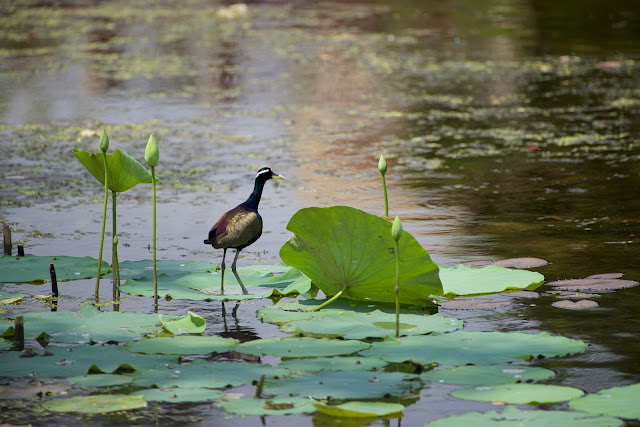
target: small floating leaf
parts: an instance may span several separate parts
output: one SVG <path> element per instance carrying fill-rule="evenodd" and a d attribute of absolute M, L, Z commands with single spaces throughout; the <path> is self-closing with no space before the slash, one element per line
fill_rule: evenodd
<path fill-rule="evenodd" d="M 132 379 L 123 375 L 105 374 L 94 374 L 90 375 L 75 376 L 66 379 L 66 381 L 74 384 L 91 387 L 101 387 L 121 385 L 131 383 Z"/>
<path fill-rule="evenodd" d="M 389 416 L 393 414 L 400 414 L 405 408 L 402 404 L 381 402 L 368 402 L 354 401 L 338 405 L 328 405 L 318 401 L 312 401 L 313 405 L 321 412 L 332 417 L 354 417 L 361 418 L 372 417 Z"/>
<path fill-rule="evenodd" d="M 142 408 L 147 406 L 147 403 L 142 396 L 130 395 L 100 395 L 82 396 L 65 399 L 56 399 L 45 402 L 41 405 L 46 409 L 57 412 L 72 412 L 93 414 L 119 411 Z"/>
<path fill-rule="evenodd" d="M 630 280 L 612 279 L 574 279 L 560 280 L 548 283 L 547 284 L 554 287 L 559 290 L 569 291 L 590 292 L 597 292 L 618 290 L 637 286 L 639 282 Z"/>
<path fill-rule="evenodd" d="M 164 321 L 162 315 L 158 315 L 158 319 L 164 330 L 172 334 L 200 334 L 204 332 L 206 328 L 206 322 L 204 318 L 190 311 L 189 310 L 185 316 L 175 319 Z"/>
<path fill-rule="evenodd" d="M 216 336 L 176 336 L 174 337 L 163 337 L 147 338 L 132 342 L 127 343 L 124 348 L 132 352 L 150 354 L 158 354 L 193 355 L 198 354 L 219 353 L 232 350 L 239 341 L 231 338 L 224 338 Z"/>
<path fill-rule="evenodd" d="M 520 258 L 512 258 L 500 260 L 492 262 L 493 265 L 504 267 L 511 267 L 520 269 L 524 269 L 540 267 L 548 264 L 548 261 L 540 258 L 528 257 L 524 257 Z"/>
<path fill-rule="evenodd" d="M 300 358 L 285 360 L 277 366 L 289 369 L 293 371 L 316 372 L 324 369 L 328 371 L 369 370 L 377 370 L 385 367 L 388 363 L 382 359 L 371 357 L 357 357 L 328 357 L 306 358 Z"/>
<path fill-rule="evenodd" d="M 212 390 L 204 388 L 170 388 L 168 389 L 147 389 L 134 392 L 133 395 L 138 395 L 143 397 L 147 401 L 156 401 L 173 403 L 194 402 L 201 402 L 220 399 L 224 396 L 224 392 L 217 390 Z"/>
<path fill-rule="evenodd" d="M 573 400 L 569 403 L 569 407 L 576 410 L 586 412 L 591 414 L 606 415 L 629 419 L 640 419 L 640 407 L 637 402 L 640 402 L 640 384 L 633 384 L 628 386 L 611 388 L 602 390 L 594 394 L 590 394 L 582 398 Z"/>
<path fill-rule="evenodd" d="M 443 267 L 440 270 L 440 277 L 442 281 L 443 288 L 446 295 L 475 295 L 501 292 L 507 289 L 533 289 L 542 284 L 544 280 L 544 276 L 539 273 L 525 270 L 513 270 L 493 265 L 491 265 L 481 268 L 473 268 L 463 265 L 459 265 L 456 269 Z"/>
<path fill-rule="evenodd" d="M 317 411 L 309 399 L 305 397 L 275 397 L 268 399 L 253 399 L 247 398 L 230 400 L 217 403 L 216 405 L 228 412 L 244 415 L 278 415 L 297 414 L 312 413 Z"/>
<path fill-rule="evenodd" d="M 509 383 L 526 382 L 530 380 L 541 380 L 550 378 L 556 375 L 550 370 L 538 367 L 533 367 L 521 365 L 470 365 L 452 368 L 438 369 L 421 374 L 422 379 L 437 383 L 455 384 L 464 385 L 489 385 Z"/>
<path fill-rule="evenodd" d="M 512 404 L 537 404 L 561 402 L 566 401 L 582 396 L 584 393 L 582 390 L 570 387 L 544 384 L 531 384 L 520 383 L 516 384 L 501 384 L 486 386 L 480 386 L 458 389 L 452 392 L 451 395 L 460 399 L 492 402 L 497 401 Z"/>
<path fill-rule="evenodd" d="M 236 346 L 236 351 L 257 355 L 268 355 L 284 357 L 314 357 L 341 355 L 348 355 L 369 348 L 370 345 L 361 341 L 353 340 L 335 340 L 327 339 L 286 337 L 284 338 L 272 338 L 255 340 L 242 343 Z"/>
<path fill-rule="evenodd" d="M 597 307 L 598 303 L 594 301 L 588 300 L 582 299 L 584 300 L 574 301 L 566 300 L 556 301 L 552 303 L 553 307 L 566 309 L 573 310 L 579 310 L 593 308 Z"/>

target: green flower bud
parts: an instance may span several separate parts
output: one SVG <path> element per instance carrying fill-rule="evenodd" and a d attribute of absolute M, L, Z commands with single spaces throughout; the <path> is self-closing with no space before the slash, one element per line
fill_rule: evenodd
<path fill-rule="evenodd" d="M 103 132 L 100 138 L 100 150 L 105 154 L 109 147 L 109 139 L 107 134 L 106 131 L 103 130 Z"/>
<path fill-rule="evenodd" d="M 378 165 L 378 168 L 381 174 L 384 175 L 385 175 L 387 168 L 386 160 L 384 158 L 382 154 L 381 154 Z"/>
<path fill-rule="evenodd" d="M 155 139 L 153 135 L 151 135 L 146 146 L 145 153 L 145 160 L 148 165 L 152 167 L 158 166 L 159 158 L 159 149 Z"/>
<path fill-rule="evenodd" d="M 403 232 L 403 228 L 400 220 L 398 216 L 396 216 L 393 222 L 391 233 L 394 240 L 398 241 L 401 237 Z"/>

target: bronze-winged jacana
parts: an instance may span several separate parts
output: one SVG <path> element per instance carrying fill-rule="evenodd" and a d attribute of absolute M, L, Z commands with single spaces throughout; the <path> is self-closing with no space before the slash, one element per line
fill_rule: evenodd
<path fill-rule="evenodd" d="M 230 248 L 236 248 L 235 257 L 231 268 L 242 289 L 243 294 L 249 294 L 236 270 L 236 264 L 240 251 L 253 243 L 261 236 L 263 226 L 262 219 L 258 211 L 259 204 L 265 183 L 270 179 L 284 179 L 284 177 L 275 173 L 268 167 L 263 167 L 256 173 L 254 190 L 246 201 L 225 213 L 218 219 L 209 232 L 209 238 L 203 242 L 210 245 L 217 249 L 223 249 L 223 257 L 221 265 L 222 272 L 221 281 L 221 293 L 224 294 L 224 279 L 226 251 Z"/>

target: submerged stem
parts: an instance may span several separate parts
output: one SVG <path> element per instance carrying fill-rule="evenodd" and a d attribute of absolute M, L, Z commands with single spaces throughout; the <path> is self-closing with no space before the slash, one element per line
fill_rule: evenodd
<path fill-rule="evenodd" d="M 308 311 L 312 312 L 318 311 L 321 309 L 325 307 L 340 297 L 347 287 L 346 283 L 341 290 L 332 297 L 318 306 L 311 310 Z"/>
<path fill-rule="evenodd" d="M 103 153 L 103 161 L 105 172 L 105 177 L 104 181 L 105 187 L 105 191 L 103 211 L 102 224 L 101 239 L 99 251 L 99 255 L 97 273 L 97 277 L 95 289 L 95 298 L 97 303 L 99 299 L 99 289 L 101 274 L 101 269 L 103 253 L 105 232 L 106 224 L 106 219 L 108 199 L 108 175 L 107 160 L 106 149 Z"/>
<path fill-rule="evenodd" d="M 152 197 L 153 211 L 153 264 L 154 286 L 154 306 L 157 313 L 158 307 L 158 281 L 157 276 L 156 257 L 157 245 L 156 240 L 157 235 L 156 228 L 156 189 L 155 168 L 151 166 L 152 181 L 153 191 Z"/>
<path fill-rule="evenodd" d="M 395 290 L 394 288 L 395 293 L 396 313 L 396 318 L 395 337 L 399 339 L 399 313 L 400 309 L 399 294 L 399 247 L 397 239 L 395 242 L 395 259 L 396 263 L 395 286 Z"/>

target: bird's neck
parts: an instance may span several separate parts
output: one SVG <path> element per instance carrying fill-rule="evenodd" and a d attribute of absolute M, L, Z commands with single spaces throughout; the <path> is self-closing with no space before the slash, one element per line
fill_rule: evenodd
<path fill-rule="evenodd" d="M 251 194 L 245 203 L 249 207 L 253 209 L 257 210 L 260 202 L 265 182 L 263 181 L 256 180 L 253 192 Z"/>

